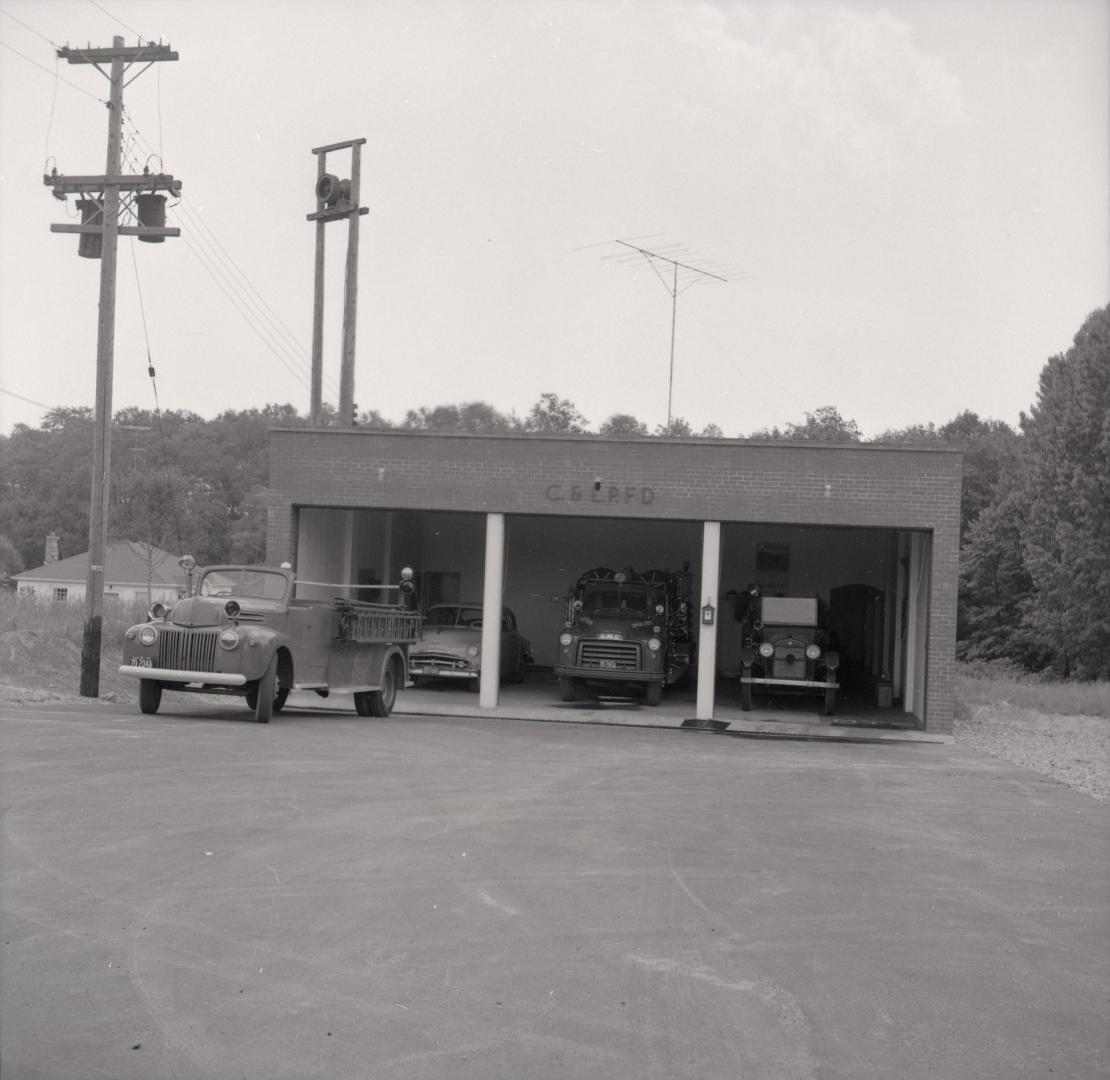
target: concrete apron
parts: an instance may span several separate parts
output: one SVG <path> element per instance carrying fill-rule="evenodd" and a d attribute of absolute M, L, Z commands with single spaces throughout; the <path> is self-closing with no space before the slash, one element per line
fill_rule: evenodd
<path fill-rule="evenodd" d="M 601 695 L 596 699 L 562 703 L 553 677 L 532 671 L 521 685 L 501 684 L 497 707 L 480 708 L 477 693 L 447 680 L 407 689 L 398 694 L 393 714 L 508 719 L 555 723 L 571 723 L 678 729 L 736 735 L 798 739 L 827 739 L 856 742 L 904 742 L 952 744 L 952 736 L 915 729 L 916 719 L 896 709 L 881 709 L 847 701 L 832 718 L 821 716 L 815 703 L 787 697 L 758 701 L 748 713 L 728 701 L 716 703 L 713 721 L 697 721 L 694 689 L 669 690 L 660 705 L 651 707 L 632 697 Z M 323 699 L 311 691 L 296 691 L 289 696 L 286 709 L 326 711 L 354 711 L 352 696 L 339 694 Z"/>

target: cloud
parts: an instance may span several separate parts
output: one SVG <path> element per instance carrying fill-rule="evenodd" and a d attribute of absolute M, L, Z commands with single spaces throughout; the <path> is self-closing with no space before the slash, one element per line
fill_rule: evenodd
<path fill-rule="evenodd" d="M 691 115 L 704 114 L 705 102 L 727 100 L 744 139 L 770 153 L 783 151 L 815 165 L 836 160 L 897 168 L 940 134 L 966 124 L 967 115 L 961 82 L 940 57 L 931 55 L 915 44 L 912 25 L 884 10 L 872 11 L 835 3 L 776 4 L 707 2 L 676 8 L 679 40 L 699 54 L 706 85 L 684 103 Z"/>

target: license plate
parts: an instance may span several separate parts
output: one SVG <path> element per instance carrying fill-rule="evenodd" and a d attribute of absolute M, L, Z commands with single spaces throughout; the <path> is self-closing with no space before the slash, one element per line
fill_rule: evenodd
<path fill-rule="evenodd" d="M 130 658 L 130 666 L 138 667 L 151 668 L 153 667 L 152 658 L 148 656 L 137 656 Z"/>
<path fill-rule="evenodd" d="M 616 661 L 611 659 L 602 659 L 599 664 L 599 668 L 606 670 L 614 670 L 618 667 Z"/>

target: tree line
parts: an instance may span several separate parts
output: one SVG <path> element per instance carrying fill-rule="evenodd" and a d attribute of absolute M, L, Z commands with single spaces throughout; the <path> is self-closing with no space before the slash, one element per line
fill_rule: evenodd
<path fill-rule="evenodd" d="M 869 440 L 833 405 L 818 408 L 799 422 L 738 436 L 756 439 L 947 446 L 964 452 L 958 650 L 962 659 L 1010 662 L 1028 670 L 1080 678 L 1110 678 L 1110 304 L 1087 317 L 1068 352 L 1048 359 L 1040 375 L 1036 401 L 1016 427 L 966 411 L 939 426 L 932 423 L 888 430 Z M 261 409 L 229 410 L 209 420 L 187 411 L 120 410 L 114 417 L 109 516 L 111 537 L 193 554 L 201 563 L 264 559 L 269 429 L 308 423 L 292 405 L 273 405 Z M 93 415 L 87 408 L 56 408 L 47 413 L 37 429 L 18 424 L 10 436 L 0 436 L 0 577 L 42 564 L 46 533 L 58 533 L 63 557 L 87 550 Z M 412 409 L 396 424 L 372 410 L 358 413 L 357 425 L 372 430 L 539 434 L 593 433 L 607 437 L 722 439 L 724 433 L 713 423 L 698 432 L 679 416 L 653 430 L 630 414 L 612 414 L 594 432 L 572 401 L 545 391 L 523 418 L 480 401 Z M 324 407 L 326 425 L 342 423 L 334 410 Z"/>

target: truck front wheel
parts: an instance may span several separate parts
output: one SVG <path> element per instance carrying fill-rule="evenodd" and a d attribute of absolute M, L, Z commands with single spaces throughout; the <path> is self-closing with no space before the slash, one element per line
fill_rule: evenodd
<path fill-rule="evenodd" d="M 279 683 L 275 688 L 273 704 L 272 710 L 274 714 L 280 713 L 286 702 L 288 697 L 289 691 L 288 687 L 282 687 Z M 258 696 L 257 687 L 246 692 L 245 699 L 248 707 L 253 711 L 257 709 L 257 700 Z"/>
<path fill-rule="evenodd" d="M 570 702 L 576 700 L 576 686 L 575 682 L 572 678 L 565 676 L 560 676 L 558 680 L 561 700 L 565 702 Z"/>
<path fill-rule="evenodd" d="M 248 704 L 253 695 L 254 720 L 259 723 L 268 723 L 271 719 L 275 710 L 275 700 L 277 696 L 277 658 L 276 653 L 270 660 L 252 695 L 248 696 Z"/>
<path fill-rule="evenodd" d="M 160 706 L 162 694 L 162 685 L 154 680 L 140 679 L 139 698 L 140 709 L 143 714 L 156 714 Z"/>
<path fill-rule="evenodd" d="M 662 700 L 663 688 L 663 683 L 653 682 L 646 685 L 645 696 L 646 703 L 650 706 L 658 706 Z"/>

